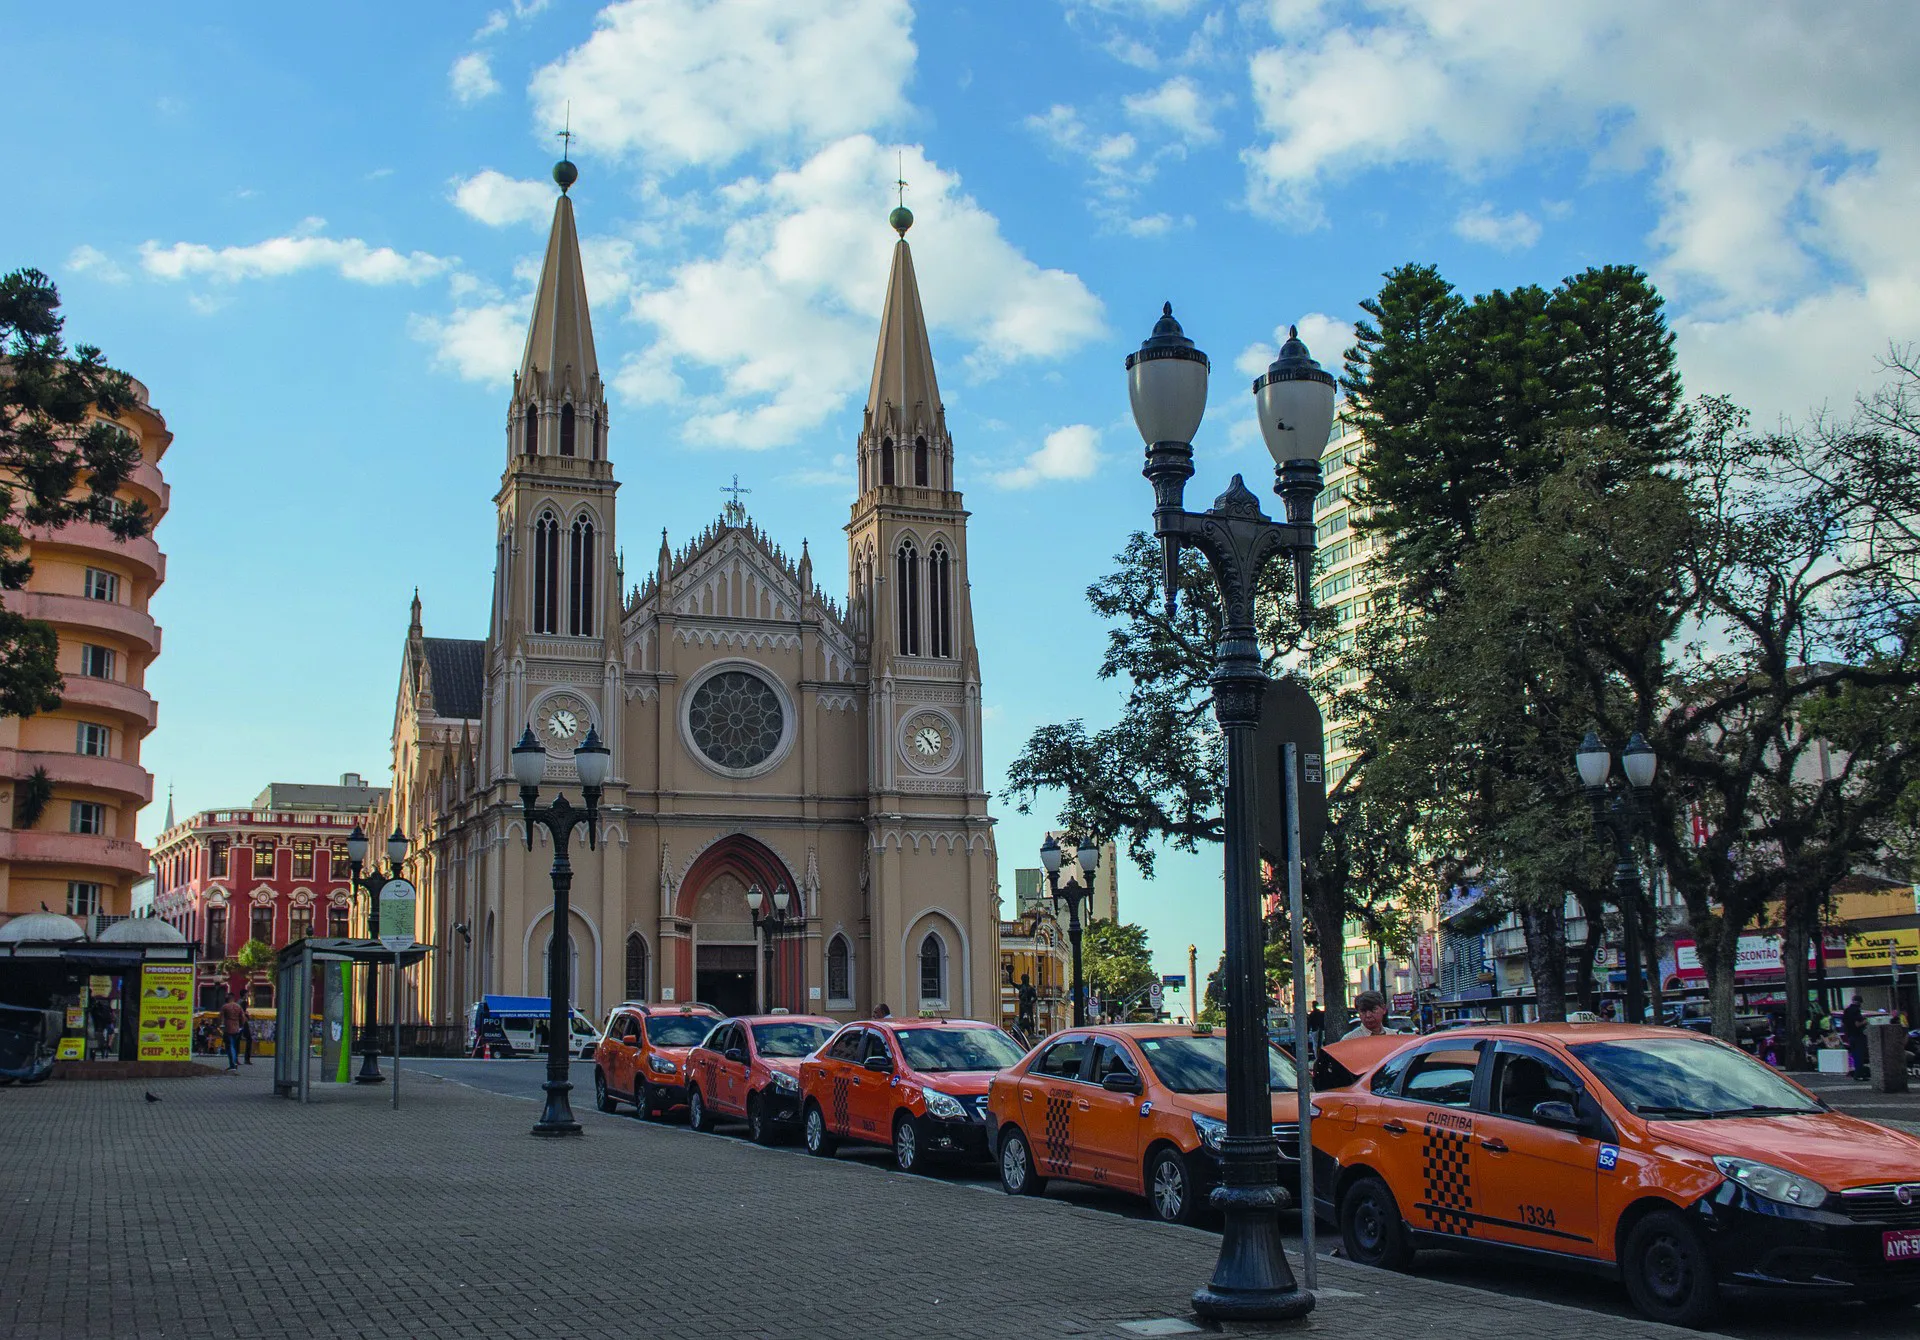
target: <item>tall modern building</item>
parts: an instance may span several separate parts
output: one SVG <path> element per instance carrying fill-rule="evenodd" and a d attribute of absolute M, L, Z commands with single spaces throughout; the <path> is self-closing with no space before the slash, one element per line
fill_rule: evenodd
<path fill-rule="evenodd" d="M 1324 487 L 1315 504 L 1316 544 L 1314 599 L 1316 606 L 1335 611 L 1340 627 L 1330 644 L 1316 651 L 1313 672 L 1319 683 L 1343 688 L 1357 681 L 1361 671 L 1343 662 L 1372 609 L 1373 569 L 1376 542 L 1355 532 L 1354 524 L 1366 511 L 1356 501 L 1360 486 L 1359 465 L 1366 451 L 1364 437 L 1343 417 L 1336 421 L 1334 438 L 1323 455 Z M 1349 722 L 1330 716 L 1326 722 L 1327 782 L 1330 788 L 1347 772 L 1355 753 L 1348 739 Z"/>
<path fill-rule="evenodd" d="M 80 522 L 58 528 L 24 527 L 33 572 L 24 589 L 3 596 L 8 610 L 52 624 L 58 636 L 58 666 L 64 677 L 61 707 L 29 718 L 0 718 L 0 794 L 12 823 L 0 831 L 0 922 L 43 909 L 73 917 L 91 935 L 130 912 L 133 885 L 148 874 L 148 854 L 136 838 L 136 817 L 152 797 L 152 779 L 140 762 L 141 743 L 155 725 L 157 708 L 145 685 L 148 670 L 161 649 L 161 635 L 148 606 L 165 577 L 166 561 L 154 537 L 120 541 L 100 522 Z M 132 382 L 133 404 L 117 423 L 138 440 L 142 457 L 119 494 L 124 501 L 144 501 L 157 526 L 169 508 L 169 491 L 159 467 L 173 436 L 142 383 Z"/>

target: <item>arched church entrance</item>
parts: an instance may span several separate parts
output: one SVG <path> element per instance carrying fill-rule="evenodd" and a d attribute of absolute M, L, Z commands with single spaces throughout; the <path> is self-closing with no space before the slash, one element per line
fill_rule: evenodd
<path fill-rule="evenodd" d="M 800 914 L 794 882 L 784 863 L 770 848 L 748 836 L 736 834 L 716 842 L 697 858 L 681 883 L 674 910 L 680 920 L 693 923 L 691 937 L 680 941 L 676 977 L 692 986 L 692 997 L 730 1015 L 760 1012 L 775 1006 L 797 1009 L 794 998 L 805 996 L 799 935 L 787 934 L 777 943 L 771 980 L 763 980 L 767 963 L 763 943 L 756 932 L 746 894 L 757 887 L 763 897 L 763 912 L 771 907 L 773 891 L 783 887 L 789 892 L 789 917 Z"/>

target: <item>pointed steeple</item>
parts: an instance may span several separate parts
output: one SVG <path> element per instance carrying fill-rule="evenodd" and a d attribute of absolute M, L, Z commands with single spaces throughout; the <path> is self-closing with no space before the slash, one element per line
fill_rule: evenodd
<path fill-rule="evenodd" d="M 557 200 L 519 377 L 523 391 L 552 394 L 569 387 L 584 402 L 598 399 L 599 375 L 580 249 L 570 197 L 564 193 Z"/>
<path fill-rule="evenodd" d="M 889 431 L 901 436 L 914 427 L 936 431 L 945 430 L 932 354 L 909 246 L 904 236 L 913 219 L 903 206 L 895 210 L 890 221 L 901 236 L 895 246 L 867 404 L 867 425 L 872 432 Z"/>
<path fill-rule="evenodd" d="M 168 804 L 163 828 L 163 832 L 171 830 L 175 825 L 174 793 L 171 782 L 168 789 Z"/>

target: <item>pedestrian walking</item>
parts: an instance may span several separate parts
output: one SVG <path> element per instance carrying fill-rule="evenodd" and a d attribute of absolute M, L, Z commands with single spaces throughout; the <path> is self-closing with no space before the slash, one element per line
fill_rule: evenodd
<path fill-rule="evenodd" d="M 246 1011 L 237 993 L 230 993 L 218 1012 L 225 1047 L 229 1071 L 237 1070 L 240 1064 L 239 1055 L 240 1039 L 246 1024 Z"/>
<path fill-rule="evenodd" d="M 1375 991 L 1364 991 L 1355 999 L 1355 1009 L 1359 1020 L 1343 1036 L 1342 1040 L 1370 1036 L 1379 1036 L 1385 1033 L 1385 1021 L 1387 1014 L 1387 1004 L 1382 994 Z"/>
<path fill-rule="evenodd" d="M 1325 1012 L 1320 1001 L 1314 1000 L 1307 1015 L 1307 1026 L 1309 1038 L 1312 1046 L 1317 1049 L 1323 1041 Z"/>
<path fill-rule="evenodd" d="M 1850 1077 L 1857 1080 L 1867 1078 L 1870 1073 L 1867 1060 L 1864 1010 L 1860 992 L 1856 989 L 1842 1013 L 1841 1034 L 1849 1055 Z"/>

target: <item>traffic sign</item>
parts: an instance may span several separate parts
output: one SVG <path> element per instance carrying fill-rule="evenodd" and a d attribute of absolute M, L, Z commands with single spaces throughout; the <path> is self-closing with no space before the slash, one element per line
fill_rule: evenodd
<path fill-rule="evenodd" d="M 1183 990 L 1186 985 L 1186 977 L 1183 973 L 1178 975 L 1162 975 L 1161 982 L 1163 989 L 1170 990 Z"/>
<path fill-rule="evenodd" d="M 1163 1009 L 1163 985 L 1159 981 L 1150 985 L 1148 994 L 1150 1007 L 1156 1014 Z"/>
<path fill-rule="evenodd" d="M 398 953 L 415 946 L 417 891 L 408 880 L 396 878 L 388 881 L 379 894 L 378 938 L 389 951 Z"/>

